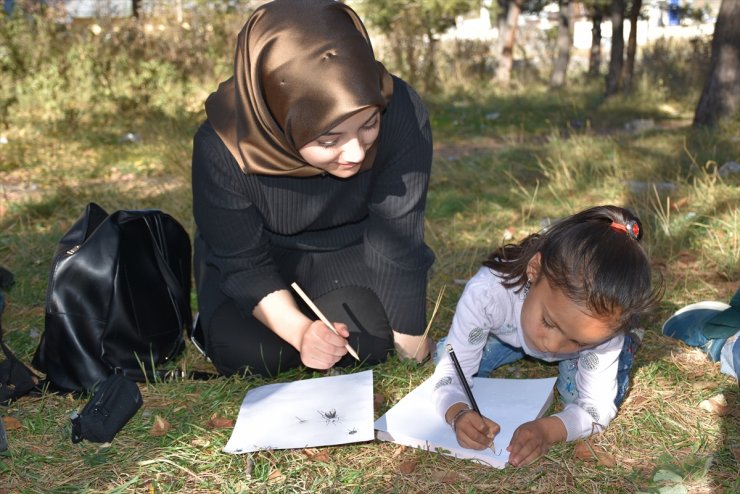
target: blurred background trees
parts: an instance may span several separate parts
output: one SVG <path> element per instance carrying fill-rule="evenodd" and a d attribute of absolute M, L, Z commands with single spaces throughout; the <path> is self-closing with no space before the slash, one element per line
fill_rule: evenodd
<path fill-rule="evenodd" d="M 501 0 L 347 0 L 365 19 L 380 58 L 387 66 L 427 95 L 474 87 L 516 88 L 536 81 L 556 89 L 573 82 L 603 78 L 604 96 L 628 94 L 641 85 L 677 95 L 682 86 L 698 100 L 702 83 L 707 83 L 695 116 L 696 125 L 710 124 L 737 112 L 738 83 L 728 79 L 738 72 L 739 0 L 725 0 L 719 10 L 720 0 Z M 79 105 L 74 100 L 89 101 L 108 93 L 121 106 L 131 106 L 157 98 L 155 89 L 192 83 L 193 75 L 205 85 L 229 76 L 234 35 L 260 1 L 216 0 L 87 0 L 68 2 L 61 0 L 4 0 L 4 15 L 0 15 L 0 81 L 7 90 L 0 94 L 0 116 L 5 122 L 14 107 L 26 101 L 29 86 L 42 87 L 50 113 L 66 113 L 71 119 Z M 719 17 L 711 61 L 708 55 L 715 15 Z"/>

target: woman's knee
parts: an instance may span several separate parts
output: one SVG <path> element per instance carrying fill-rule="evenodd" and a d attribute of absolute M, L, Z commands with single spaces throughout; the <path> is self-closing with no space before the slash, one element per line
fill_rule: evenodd
<path fill-rule="evenodd" d="M 254 318 L 243 314 L 234 303 L 226 302 L 216 310 L 203 329 L 206 337 L 206 354 L 220 373 L 226 376 L 237 374 L 255 374 L 267 377 L 276 375 L 281 372 L 296 367 L 300 364 L 300 356 L 297 351 Z"/>
<path fill-rule="evenodd" d="M 388 355 L 393 349 L 393 335 L 391 326 L 385 311 L 379 299 L 371 289 L 353 286 L 335 290 L 317 298 L 316 303 L 325 315 L 332 321 L 341 322 L 346 324 L 350 333 L 348 340 L 349 344 L 357 351 L 363 363 L 372 364 L 380 363 L 386 360 Z M 345 358 L 338 365 L 350 365 L 353 357 Z"/>

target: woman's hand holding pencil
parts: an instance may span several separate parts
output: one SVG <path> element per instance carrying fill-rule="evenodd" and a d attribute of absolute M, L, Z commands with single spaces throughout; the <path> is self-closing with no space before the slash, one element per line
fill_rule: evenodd
<path fill-rule="evenodd" d="M 304 333 L 300 345 L 301 360 L 306 366 L 317 369 L 327 369 L 333 366 L 342 357 L 348 352 L 359 362 L 359 356 L 347 341 L 349 334 L 346 325 L 339 323 L 333 325 L 302 289 L 295 282 L 290 285 L 294 290 L 315 314 L 319 317 L 319 321 L 313 321 Z"/>

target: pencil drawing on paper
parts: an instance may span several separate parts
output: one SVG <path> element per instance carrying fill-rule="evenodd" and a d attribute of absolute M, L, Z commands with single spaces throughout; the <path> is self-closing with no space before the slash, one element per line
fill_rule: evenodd
<path fill-rule="evenodd" d="M 327 425 L 331 424 L 335 425 L 341 422 L 341 420 L 335 409 L 330 410 L 326 411 L 316 410 L 326 422 Z"/>
<path fill-rule="evenodd" d="M 374 439 L 373 418 L 373 388 L 372 370 L 357 373 L 265 385 L 247 391 L 232 436 L 224 450 L 228 452 L 250 452 L 268 449 L 289 449 L 342 444 Z"/>

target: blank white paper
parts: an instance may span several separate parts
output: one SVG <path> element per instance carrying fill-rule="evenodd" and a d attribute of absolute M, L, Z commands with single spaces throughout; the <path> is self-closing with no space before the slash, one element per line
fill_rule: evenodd
<path fill-rule="evenodd" d="M 522 424 L 540 416 L 549 408 L 553 395 L 553 388 L 556 378 L 534 379 L 500 379 L 475 377 L 473 381 L 472 391 L 482 414 L 500 425 L 501 430 L 494 440 L 495 451 L 488 449 L 480 451 L 462 448 L 457 442 L 455 434 L 441 416 L 436 413 L 432 399 L 434 383 L 429 378 L 403 398 L 384 415 L 375 422 L 375 427 L 378 431 L 378 439 L 390 441 L 431 451 L 437 451 L 460 458 L 469 458 L 497 468 L 503 468 L 508 460 L 509 454 L 506 450 L 516 429 Z"/>
<path fill-rule="evenodd" d="M 354 374 L 308 379 L 299 381 L 266 385 L 248 391 L 242 403 L 236 424 L 224 451 L 228 453 L 245 453 L 268 449 L 289 449 L 333 445 L 374 440 L 373 381 L 372 369 Z"/>

